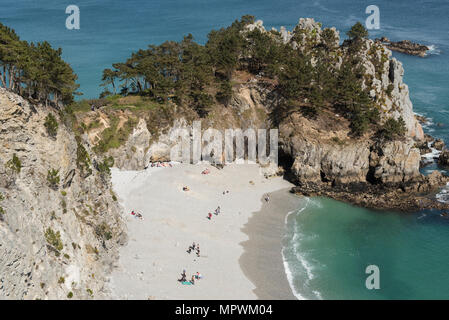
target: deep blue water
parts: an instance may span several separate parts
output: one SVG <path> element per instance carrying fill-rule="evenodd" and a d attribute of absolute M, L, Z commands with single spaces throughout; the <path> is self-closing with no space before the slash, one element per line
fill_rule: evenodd
<path fill-rule="evenodd" d="M 244 14 L 251 14 L 264 21 L 267 28 L 284 26 L 291 30 L 300 17 L 312 17 L 326 26 L 335 26 L 344 33 L 357 21 L 366 20 L 365 8 L 372 3 L 380 7 L 381 29 L 370 33 L 372 38 L 383 35 L 393 40 L 410 39 L 433 47 L 432 53 L 424 59 L 393 53 L 405 66 L 405 81 L 408 85 L 415 111 L 432 119 L 432 123 L 424 129 L 429 133 L 449 143 L 449 2 L 445 0 L 379 0 L 375 1 L 355 0 L 300 1 L 236 0 L 162 0 L 155 1 L 141 0 L 69 0 L 1 0 L 0 21 L 14 28 L 23 40 L 46 41 L 57 47 L 62 47 L 64 59 L 69 62 L 79 76 L 80 90 L 86 98 L 96 98 L 101 91 L 99 86 L 102 70 L 115 62 L 123 61 L 130 53 L 151 43 L 158 44 L 167 40 L 179 40 L 189 32 L 199 41 L 204 43 L 210 30 L 226 26 Z M 326 199 L 313 199 L 302 211 L 289 216 L 285 253 L 291 273 L 291 281 L 298 295 L 308 298 L 448 298 L 449 278 L 446 271 L 449 261 L 445 244 L 449 243 L 448 221 L 433 212 L 424 212 L 408 215 L 387 212 L 381 213 L 353 207 Z M 381 289 L 368 291 L 364 286 L 365 269 L 368 264 L 378 264 L 381 274 Z M 79 5 L 81 13 L 81 30 L 67 30 L 65 8 L 71 4 Z"/>

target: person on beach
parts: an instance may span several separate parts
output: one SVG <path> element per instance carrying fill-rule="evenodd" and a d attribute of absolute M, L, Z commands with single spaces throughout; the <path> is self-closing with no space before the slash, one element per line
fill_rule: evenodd
<path fill-rule="evenodd" d="M 198 281 L 199 280 L 202 278 L 202 275 L 198 272 L 197 272 L 195 277 Z"/>
<path fill-rule="evenodd" d="M 194 275 L 193 274 L 190 281 L 192 284 L 193 286 L 195 283 Z"/>
<path fill-rule="evenodd" d="M 210 221 L 212 217 L 212 215 L 209 211 L 207 219 L 208 218 Z"/>
<path fill-rule="evenodd" d="M 220 206 L 219 205 L 215 211 L 215 215 L 218 215 L 219 214 L 221 209 L 220 210 Z"/>
<path fill-rule="evenodd" d="M 181 279 L 178 279 L 179 282 L 185 282 L 186 280 L 186 271 L 185 268 L 181 274 Z"/>
<path fill-rule="evenodd" d="M 194 241 L 192 245 L 192 246 L 189 247 L 187 251 L 187 253 L 189 253 L 190 254 L 192 250 L 195 250 L 196 246 Z"/>
<path fill-rule="evenodd" d="M 196 251 L 197 257 L 200 257 L 200 249 L 198 244 Z"/>

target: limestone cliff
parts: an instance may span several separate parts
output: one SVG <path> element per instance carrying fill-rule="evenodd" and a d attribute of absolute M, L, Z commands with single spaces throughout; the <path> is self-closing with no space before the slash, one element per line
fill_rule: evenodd
<path fill-rule="evenodd" d="M 110 269 L 118 254 L 117 247 L 127 239 L 120 213 L 120 208 L 111 190 L 108 176 L 95 169 L 96 159 L 89 150 L 89 146 L 81 140 L 76 140 L 74 134 L 60 123 L 54 137 L 49 136 L 44 124 L 49 114 L 54 114 L 56 120 L 59 117 L 54 110 L 41 105 L 35 106 L 13 93 L 0 88 L 0 208 L 0 299 L 30 299 L 101 298 L 105 293 L 106 272 Z"/>

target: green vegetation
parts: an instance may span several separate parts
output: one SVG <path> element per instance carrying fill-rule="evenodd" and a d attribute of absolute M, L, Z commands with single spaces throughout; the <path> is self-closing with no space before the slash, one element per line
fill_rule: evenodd
<path fill-rule="evenodd" d="M 271 113 L 271 119 L 276 126 L 292 112 L 301 112 L 304 116 L 313 118 L 317 116 L 323 108 L 332 107 L 349 119 L 354 136 L 360 136 L 379 120 L 379 113 L 366 89 L 362 89 L 362 82 L 365 72 L 358 54 L 363 48 L 363 39 L 368 36 L 368 32 L 359 21 L 348 32 L 349 39 L 342 46 L 348 49 L 347 55 L 337 43 L 337 36 L 332 29 L 325 28 L 322 33 L 322 42 L 317 42 L 317 30 L 295 29 L 293 40 L 301 43 L 307 50 L 296 50 L 289 44 L 284 44 L 276 32 L 262 32 L 256 28 L 250 32 L 245 26 L 255 21 L 253 16 L 244 16 L 229 27 L 211 31 L 204 46 L 195 43 L 191 34 L 179 42 L 168 41 L 158 46 L 150 45 L 148 49 L 135 52 L 125 62 L 113 64 L 112 69 L 105 69 L 103 75 L 103 87 L 112 87 L 114 95 L 107 89 L 103 96 L 107 99 L 117 101 L 117 90 L 122 97 L 137 96 L 145 97 L 156 103 L 168 105 L 172 102 L 190 108 L 202 117 L 206 117 L 211 106 L 217 104 L 228 104 L 232 96 L 233 78 L 237 70 L 274 80 L 281 102 Z M 113 125 L 110 130 L 104 132 L 103 143 L 98 146 L 98 151 L 103 152 L 119 144 L 113 136 Z M 339 56 L 343 64 L 338 65 Z"/>
<path fill-rule="evenodd" d="M 4 220 L 3 219 L 3 215 L 5 215 L 5 209 L 4 211 L 3 207 L 0 206 L 0 221 Z M 2 193 L 0 193 L 0 204 L 4 199 L 4 197 Z"/>
<path fill-rule="evenodd" d="M 106 153 L 108 150 L 120 147 L 122 145 L 127 141 L 128 137 L 134 128 L 137 124 L 137 120 L 133 118 L 129 118 L 127 122 L 123 124 L 120 128 L 118 127 L 119 123 L 119 118 L 115 116 L 111 116 L 110 121 L 110 126 L 101 132 L 101 139 L 94 148 L 94 151 L 101 154 Z"/>
<path fill-rule="evenodd" d="M 61 49 L 53 49 L 48 42 L 34 43 L 30 43 L 26 41 L 22 41 L 13 29 L 7 27 L 0 23 L 0 85 L 21 95 L 43 102 L 47 105 L 51 100 L 54 104 L 63 103 L 69 103 L 73 101 L 73 97 L 79 86 L 75 83 L 77 78 L 69 64 L 63 61 L 61 57 L 62 53 Z"/>
<path fill-rule="evenodd" d="M 44 125 L 46 128 L 47 132 L 50 137 L 55 138 L 57 134 L 58 126 L 59 126 L 57 121 L 53 114 L 51 113 L 49 113 L 45 119 L 45 121 Z"/>
<path fill-rule="evenodd" d="M 83 176 L 86 177 L 92 174 L 91 163 L 90 157 L 87 151 L 81 142 L 81 138 L 78 136 L 76 137 L 77 145 L 77 157 L 76 161 L 78 169 L 80 169 Z"/>
<path fill-rule="evenodd" d="M 17 173 L 20 173 L 22 166 L 20 159 L 18 158 L 16 154 L 13 154 L 13 158 L 6 163 L 6 167 Z"/>
<path fill-rule="evenodd" d="M 71 299 L 73 296 L 73 292 L 69 292 L 67 296 L 67 298 Z"/>
<path fill-rule="evenodd" d="M 51 246 L 59 253 L 63 248 L 63 244 L 61 240 L 60 232 L 59 231 L 55 232 L 50 228 L 48 228 L 45 232 L 45 236 L 47 243 Z"/>
<path fill-rule="evenodd" d="M 58 280 L 58 284 L 62 284 L 65 283 L 65 278 L 64 277 L 60 277 Z"/>
<path fill-rule="evenodd" d="M 399 117 L 397 120 L 393 118 L 389 118 L 379 130 L 378 132 L 378 136 L 386 140 L 392 140 L 403 137 L 404 136 L 406 132 L 406 128 L 405 123 L 402 117 Z"/>
<path fill-rule="evenodd" d="M 100 239 L 104 240 L 108 240 L 112 239 L 112 231 L 110 227 L 105 223 L 104 222 L 95 227 L 95 233 Z"/>
<path fill-rule="evenodd" d="M 55 190 L 58 189 L 60 181 L 59 174 L 59 170 L 51 169 L 49 169 L 47 175 L 47 182 L 49 183 L 49 187 Z"/>
<path fill-rule="evenodd" d="M 114 163 L 114 159 L 111 156 L 104 159 L 103 162 L 98 163 L 97 166 L 97 170 L 102 174 L 110 175 L 110 168 L 113 167 Z"/>
<path fill-rule="evenodd" d="M 365 38 L 368 36 L 368 32 L 364 26 L 359 22 L 357 22 L 346 34 L 351 40 L 356 39 L 360 39 Z"/>

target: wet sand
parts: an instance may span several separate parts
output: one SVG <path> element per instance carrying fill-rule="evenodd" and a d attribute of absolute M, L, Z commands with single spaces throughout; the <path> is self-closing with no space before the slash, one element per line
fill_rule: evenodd
<path fill-rule="evenodd" d="M 292 300 L 296 299 L 291 290 L 284 268 L 282 254 L 282 243 L 285 232 L 285 219 L 289 211 L 295 210 L 299 207 L 302 200 L 300 197 L 289 193 L 289 188 L 269 193 L 270 199 L 268 203 L 262 198 L 262 209 L 252 215 L 248 222 L 243 228 L 243 232 L 248 235 L 249 240 L 242 242 L 244 252 L 239 261 L 242 269 L 246 277 L 248 277 L 255 286 L 254 292 L 259 299 Z"/>

